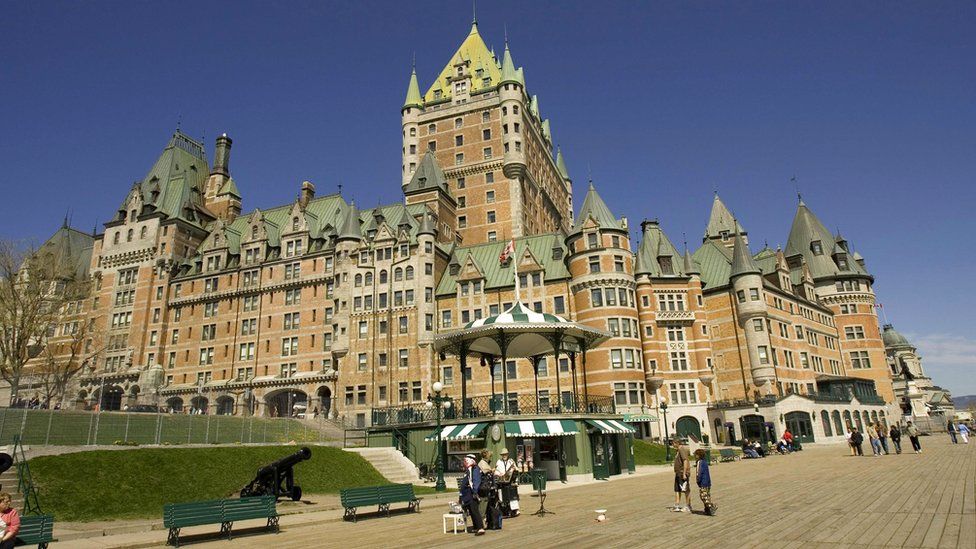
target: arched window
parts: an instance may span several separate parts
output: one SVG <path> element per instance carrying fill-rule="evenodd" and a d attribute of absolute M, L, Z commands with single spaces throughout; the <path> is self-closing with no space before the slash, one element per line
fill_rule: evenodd
<path fill-rule="evenodd" d="M 257 239 L 258 237 L 258 227 L 259 226 L 256 225 L 252 226 L 251 234 L 251 238 L 253 239 Z"/>
<path fill-rule="evenodd" d="M 414 269 L 411 265 L 406 268 L 406 280 L 413 280 L 414 276 Z"/>
<path fill-rule="evenodd" d="M 143 226 L 140 231 L 140 238 L 142 239 L 146 238 L 148 230 L 148 228 L 144 226 Z"/>
<path fill-rule="evenodd" d="M 373 283 L 373 275 L 371 272 L 367 272 L 365 276 L 365 284 L 368 285 L 372 285 Z"/>
<path fill-rule="evenodd" d="M 833 435 L 831 427 L 830 418 L 830 414 L 825 410 L 821 410 L 821 422 L 824 430 L 825 436 L 829 437 Z"/>
<path fill-rule="evenodd" d="M 386 284 L 388 281 L 388 274 L 386 270 L 381 270 L 379 276 L 379 283 L 382 284 Z"/>
<path fill-rule="evenodd" d="M 293 217 L 292 224 L 292 230 L 294 231 L 298 231 L 299 227 L 299 217 L 295 216 L 297 217 Z"/>
<path fill-rule="evenodd" d="M 833 419 L 834 424 L 834 428 L 837 434 L 837 435 L 844 434 L 844 425 L 841 419 L 841 415 L 838 410 L 834 410 L 831 415 Z"/>
<path fill-rule="evenodd" d="M 127 242 L 131 242 L 133 239 L 134 234 L 134 230 L 132 229 L 128 229 L 127 234 Z"/>
<path fill-rule="evenodd" d="M 362 285 L 363 278 L 361 274 L 356 274 L 354 280 L 354 286 L 357 287 L 363 286 Z"/>
<path fill-rule="evenodd" d="M 394 281 L 401 281 L 403 278 L 403 269 L 399 267 L 397 267 L 394 272 Z"/>
<path fill-rule="evenodd" d="M 118 244 L 120 240 L 120 232 L 115 232 L 113 238 L 113 244 Z"/>

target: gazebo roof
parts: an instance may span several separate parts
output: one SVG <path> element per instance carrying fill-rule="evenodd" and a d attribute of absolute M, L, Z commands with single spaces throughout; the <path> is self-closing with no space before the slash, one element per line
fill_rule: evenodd
<path fill-rule="evenodd" d="M 542 356 L 560 352 L 580 352 L 594 347 L 609 338 L 609 334 L 601 330 L 573 322 L 553 314 L 535 312 L 521 302 L 516 302 L 513 306 L 499 314 L 470 322 L 457 330 L 435 336 L 435 349 L 458 354 L 463 346 L 467 354 L 482 354 L 510 358 Z"/>

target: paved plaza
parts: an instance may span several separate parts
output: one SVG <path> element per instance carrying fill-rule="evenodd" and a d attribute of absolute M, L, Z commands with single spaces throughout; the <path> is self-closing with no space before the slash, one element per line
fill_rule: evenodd
<path fill-rule="evenodd" d="M 798 454 L 712 465 L 713 495 L 719 507 L 718 517 L 670 512 L 665 508 L 673 501 L 671 472 L 658 472 L 552 491 L 545 505 L 556 514 L 540 518 L 529 514 L 538 508 L 538 500 L 522 490 L 524 516 L 505 521 L 502 532 L 490 531 L 484 536 L 442 534 L 441 516 L 446 510 L 446 499 L 427 498 L 422 513 L 363 519 L 356 524 L 339 521 L 340 511 L 330 511 L 283 517 L 280 535 L 264 534 L 237 538 L 232 542 L 212 540 L 191 544 L 200 548 L 257 547 L 432 547 L 490 545 L 496 547 L 860 547 L 976 547 L 976 445 L 950 445 L 946 436 L 923 437 L 924 453 L 852 458 L 844 445 L 811 446 Z M 156 532 L 74 541 L 58 546 L 77 547 L 149 546 L 164 541 L 166 532 Z M 608 522 L 596 523 L 594 509 L 607 508 Z M 700 511 L 700 500 L 693 498 L 693 505 Z"/>

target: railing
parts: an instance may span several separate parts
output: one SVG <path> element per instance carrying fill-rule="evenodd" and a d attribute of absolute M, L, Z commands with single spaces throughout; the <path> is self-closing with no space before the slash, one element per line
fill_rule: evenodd
<path fill-rule="evenodd" d="M 585 413 L 602 414 L 615 414 L 614 399 L 609 396 L 591 396 L 564 394 L 562 404 L 546 398 L 540 398 L 533 394 L 520 394 L 509 398 L 506 411 L 503 395 L 470 397 L 461 407 L 454 399 L 450 408 L 441 410 L 441 420 L 474 419 L 492 417 L 498 415 L 543 415 Z M 422 404 L 418 405 L 410 404 L 373 409 L 371 425 L 375 426 L 398 425 L 435 422 L 437 411 Z"/>
<path fill-rule="evenodd" d="M 865 404 L 869 404 L 884 405 L 885 403 L 884 399 L 877 395 L 854 395 L 860 403 Z"/>
<path fill-rule="evenodd" d="M 394 427 L 391 434 L 394 442 L 394 447 L 398 450 L 408 459 L 414 462 L 418 454 L 416 446 L 411 442 L 407 433 Z"/>
<path fill-rule="evenodd" d="M 831 393 L 817 392 L 808 394 L 806 396 L 818 402 L 839 403 L 848 403 L 852 400 L 849 395 L 837 393 Z"/>
<path fill-rule="evenodd" d="M 38 499 L 36 487 L 34 485 L 28 463 L 19 436 L 15 436 L 14 443 L 13 456 L 17 468 L 18 480 L 18 491 L 24 496 L 24 506 L 22 512 L 23 515 L 33 514 L 38 515 L 42 514 Z"/>
<path fill-rule="evenodd" d="M 666 311 L 655 311 L 655 317 L 657 322 L 695 321 L 695 312 L 690 310 L 675 310 L 673 311 L 670 310 Z"/>

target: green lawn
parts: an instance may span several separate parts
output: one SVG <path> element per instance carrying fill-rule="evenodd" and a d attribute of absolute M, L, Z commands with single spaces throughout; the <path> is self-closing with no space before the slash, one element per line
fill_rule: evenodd
<path fill-rule="evenodd" d="M 646 442 L 638 439 L 634 441 L 634 455 L 636 465 L 654 465 L 665 464 L 665 447 L 660 444 Z"/>
<path fill-rule="evenodd" d="M 163 504 L 230 497 L 234 497 L 252 478 L 259 467 L 297 451 L 295 446 L 269 447 L 161 448 L 111 451 L 104 450 L 34 458 L 29 461 L 31 472 L 38 486 L 40 503 L 44 513 L 53 513 L 58 520 L 77 521 L 146 518 L 161 518 Z M 337 493 L 342 488 L 389 483 L 368 462 L 356 454 L 329 447 L 312 447 L 312 458 L 296 466 L 296 481 L 307 494 Z"/>

